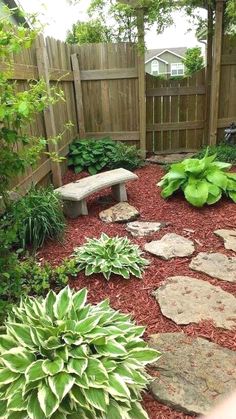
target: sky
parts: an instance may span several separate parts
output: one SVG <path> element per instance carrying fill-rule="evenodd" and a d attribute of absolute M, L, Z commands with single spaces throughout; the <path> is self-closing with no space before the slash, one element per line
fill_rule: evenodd
<path fill-rule="evenodd" d="M 88 6 L 88 0 L 80 0 L 79 4 L 75 6 L 70 6 L 66 0 L 17 0 L 24 10 L 28 12 L 38 13 L 41 21 L 46 25 L 44 31 L 46 36 L 51 36 L 57 39 L 64 40 L 68 31 L 77 20 L 87 20 L 86 10 Z M 155 29 L 148 32 L 146 36 L 147 49 L 174 47 L 185 47 L 203 46 L 199 44 L 195 36 L 195 32 L 189 29 L 191 25 L 185 15 L 180 12 L 175 12 L 173 15 L 174 25 L 169 27 L 161 34 L 157 36 Z"/>

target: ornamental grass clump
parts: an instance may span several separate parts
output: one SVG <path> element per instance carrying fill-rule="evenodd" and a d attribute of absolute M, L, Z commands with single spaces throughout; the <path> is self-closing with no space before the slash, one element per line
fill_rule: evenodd
<path fill-rule="evenodd" d="M 236 173 L 226 172 L 231 168 L 231 164 L 223 162 L 216 161 L 216 154 L 208 156 L 208 148 L 203 159 L 194 158 L 186 159 L 180 163 L 172 164 L 169 171 L 161 180 L 158 184 L 162 189 L 161 195 L 164 199 L 169 197 L 178 190 L 182 190 L 187 201 L 194 206 L 201 207 L 205 204 L 211 205 L 219 201 L 223 195 L 224 195 L 230 198 L 236 203 Z"/>
<path fill-rule="evenodd" d="M 85 275 L 88 276 L 97 273 L 102 273 L 108 281 L 110 278 L 111 274 L 119 275 L 126 279 L 130 279 L 130 274 L 141 279 L 144 269 L 149 263 L 146 259 L 142 257 L 142 253 L 139 247 L 131 242 L 127 237 L 110 237 L 103 233 L 99 239 L 87 239 L 87 243 L 82 246 L 75 249 L 74 256 L 78 264 L 78 271 L 85 270 Z"/>
<path fill-rule="evenodd" d="M 21 301 L 19 307 L 14 307 L 5 324 L 5 334 L 0 335 L 0 415 L 6 419 L 17 418 L 44 419 L 48 418 L 57 419 L 75 418 L 94 419 L 109 419 L 113 418 L 142 419 L 148 418 L 140 403 L 142 390 L 146 388 L 149 378 L 145 371 L 145 365 L 158 359 L 161 353 L 147 347 L 141 336 L 144 332 L 144 328 L 136 325 L 131 321 L 130 316 L 111 309 L 107 300 L 95 306 L 86 303 L 87 289 L 74 293 L 67 286 L 57 295 L 51 290 L 45 298 L 28 298 Z"/>

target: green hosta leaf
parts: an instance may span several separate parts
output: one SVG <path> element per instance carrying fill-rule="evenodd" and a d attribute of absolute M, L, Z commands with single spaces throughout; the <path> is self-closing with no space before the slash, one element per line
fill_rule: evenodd
<path fill-rule="evenodd" d="M 189 203 L 190 202 L 193 205 L 197 207 L 201 207 L 206 203 L 208 196 L 208 183 L 205 181 L 196 181 L 194 182 L 190 184 L 190 183 L 185 187 L 184 192 L 185 197 Z"/>
<path fill-rule="evenodd" d="M 66 395 L 71 389 L 75 382 L 75 378 L 71 375 L 65 372 L 61 372 L 56 375 L 48 378 L 48 382 L 51 390 L 55 394 L 59 401 L 60 402 Z"/>
<path fill-rule="evenodd" d="M 33 362 L 35 361 L 35 356 L 31 353 L 22 348 L 18 347 L 20 348 L 13 348 L 6 353 L 5 352 L 2 356 L 1 354 L 1 359 L 6 367 L 8 367 L 11 371 L 16 372 L 24 372 L 29 365 Z"/>
<path fill-rule="evenodd" d="M 53 376 L 54 375 L 62 371 L 64 364 L 63 360 L 61 358 L 57 358 L 52 361 L 48 359 L 42 362 L 42 369 L 45 374 Z"/>
<path fill-rule="evenodd" d="M 10 396 L 8 400 L 7 408 L 12 411 L 22 411 L 26 409 L 27 405 L 26 401 L 24 400 L 22 396 L 22 392 L 18 391 Z"/>
<path fill-rule="evenodd" d="M 88 292 L 86 288 L 83 289 L 77 292 L 73 295 L 73 303 L 75 310 L 81 310 L 84 306 L 86 302 L 87 298 L 87 294 Z"/>
<path fill-rule="evenodd" d="M 13 323 L 9 323 L 7 327 L 9 332 L 13 337 L 17 339 L 19 343 L 25 346 L 32 347 L 36 346 L 35 345 L 31 337 L 31 329 L 29 326 L 21 324 Z"/>
<path fill-rule="evenodd" d="M 94 383 L 101 384 L 107 381 L 108 381 L 108 375 L 106 370 L 101 362 L 97 359 L 93 358 L 89 358 L 88 361 L 88 365 L 86 370 L 86 374 L 89 380 L 90 381 Z"/>
<path fill-rule="evenodd" d="M 43 412 L 40 406 L 39 401 L 37 395 L 37 391 L 33 392 L 32 393 L 29 397 L 28 401 L 27 412 L 29 416 L 30 419 L 46 419 L 46 417 Z"/>
<path fill-rule="evenodd" d="M 56 294 L 51 290 L 50 290 L 46 297 L 44 301 L 44 307 L 47 315 L 52 319 L 54 319 L 54 305 L 56 301 Z"/>
<path fill-rule="evenodd" d="M 88 389 L 84 389 L 82 390 L 84 395 L 87 402 L 94 407 L 99 410 L 105 412 L 107 411 L 107 406 L 109 402 L 109 399 L 107 394 L 103 389 L 95 388 L 90 388 Z"/>
<path fill-rule="evenodd" d="M 42 384 L 41 387 L 38 392 L 38 399 L 40 407 L 43 412 L 47 418 L 51 416 L 58 408 L 59 404 L 59 399 L 51 389 L 51 388 L 47 386 L 44 384 Z M 55 377 L 50 377 L 49 380 L 54 378 Z"/>
<path fill-rule="evenodd" d="M 7 388 L 5 392 L 6 399 L 7 397 L 8 399 L 10 395 L 15 393 L 16 392 L 20 390 L 23 392 L 23 388 L 25 383 L 25 378 L 23 374 L 19 376 L 19 378 L 12 382 Z"/>
<path fill-rule="evenodd" d="M 108 392 L 113 396 L 118 396 L 130 399 L 130 393 L 129 389 L 124 380 L 123 381 L 119 375 L 115 373 L 111 373 L 109 376 L 109 383 Z"/>
<path fill-rule="evenodd" d="M 127 418 L 128 419 L 129 417 L 128 413 L 129 409 L 124 407 L 125 406 L 121 406 L 113 400 L 111 398 L 111 400 L 108 407 L 107 414 L 107 418 L 118 419 L 123 419 Z"/>
<path fill-rule="evenodd" d="M 215 162 L 211 164 L 211 167 L 215 167 L 219 169 L 230 169 L 232 166 L 232 164 L 224 162 L 215 161 Z"/>
<path fill-rule="evenodd" d="M 162 353 L 159 353 L 155 350 L 147 348 L 139 348 L 135 349 L 132 349 L 129 353 L 130 357 L 144 364 L 148 364 L 148 363 L 157 361 L 160 358 L 161 354 Z"/>
<path fill-rule="evenodd" d="M 90 407 L 88 402 L 85 397 L 80 388 L 75 385 L 74 385 L 71 390 L 69 394 L 70 394 L 71 399 L 75 401 L 77 403 L 82 407 L 89 410 Z"/>
<path fill-rule="evenodd" d="M 3 353 L 8 351 L 13 348 L 18 346 L 18 344 L 16 340 L 12 337 L 8 335 L 0 335 L 0 353 Z"/>
<path fill-rule="evenodd" d="M 108 356 L 117 357 L 121 356 L 125 356 L 127 355 L 127 351 L 125 350 L 124 346 L 119 343 L 115 341 L 110 341 L 105 345 L 103 347 L 103 345 L 96 347 L 98 353 Z"/>
<path fill-rule="evenodd" d="M 228 192 L 230 198 L 232 199 L 235 204 L 236 202 L 236 190 L 235 192 L 231 191 Z"/>
<path fill-rule="evenodd" d="M 219 170 L 211 170 L 207 175 L 207 180 L 213 184 L 219 187 L 224 190 L 226 189 L 227 185 L 227 177 L 224 173 Z"/>
<path fill-rule="evenodd" d="M 16 373 L 7 368 L 1 368 L 0 371 L 0 386 L 11 383 L 16 380 L 19 376 L 20 375 Z"/>
<path fill-rule="evenodd" d="M 131 410 L 129 410 L 129 415 L 131 419 L 149 419 L 149 417 L 142 407 L 141 404 L 136 402 L 137 403 L 131 403 Z"/>
<path fill-rule="evenodd" d="M 74 373 L 80 375 L 78 376 L 82 376 L 88 365 L 88 361 L 86 358 L 82 359 L 72 359 L 74 358 L 70 359 L 68 364 L 67 367 L 67 371 L 70 373 Z"/>
<path fill-rule="evenodd" d="M 54 305 L 54 313 L 57 319 L 63 319 L 65 316 L 70 310 L 72 302 L 71 299 L 71 292 L 68 286 L 66 287 L 60 291 L 56 298 L 56 301 Z"/>
<path fill-rule="evenodd" d="M 167 186 L 164 187 L 161 193 L 161 195 L 163 198 L 167 198 L 172 195 L 175 191 L 177 191 L 184 182 L 186 180 L 182 179 L 180 179 L 173 181 L 169 182 Z"/>
<path fill-rule="evenodd" d="M 78 174 L 82 172 L 83 171 L 83 167 L 79 165 L 77 165 L 74 169 L 75 173 Z"/>
<path fill-rule="evenodd" d="M 0 405 L 0 417 L 1 419 L 5 419 L 6 417 L 7 405 L 7 401 L 3 400 L 1 400 Z"/>
<path fill-rule="evenodd" d="M 86 332 L 87 333 L 94 329 L 99 322 L 100 318 L 100 317 L 96 315 L 87 318 L 78 322 L 77 323 L 76 328 L 76 332 L 82 334 Z"/>

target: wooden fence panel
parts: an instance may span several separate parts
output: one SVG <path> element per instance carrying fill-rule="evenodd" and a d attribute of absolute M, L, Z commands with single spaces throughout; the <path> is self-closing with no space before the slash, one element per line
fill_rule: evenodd
<path fill-rule="evenodd" d="M 147 114 L 147 138 L 153 138 L 153 142 L 152 147 L 148 141 L 148 151 L 152 152 L 197 149 L 204 143 L 204 130 L 205 122 L 204 118 L 205 112 L 205 70 L 202 70 L 191 77 L 187 77 L 179 80 L 171 80 L 173 79 L 162 80 L 150 75 L 146 75 Z M 152 122 L 149 115 L 154 115 Z"/>

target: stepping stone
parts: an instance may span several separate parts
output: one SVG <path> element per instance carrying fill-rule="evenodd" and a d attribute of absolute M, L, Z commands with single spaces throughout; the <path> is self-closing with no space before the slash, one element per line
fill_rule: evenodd
<path fill-rule="evenodd" d="M 221 288 L 213 285 L 205 281 L 185 276 L 176 276 L 174 277 L 169 277 L 164 285 L 158 288 L 153 294 L 160 306 L 162 314 L 179 325 L 186 325 L 190 323 L 198 323 L 203 320 L 212 320 L 218 328 L 231 329 L 236 327 L 236 298 L 231 294 L 222 290 Z"/>
<path fill-rule="evenodd" d="M 154 155 L 147 159 L 146 160 L 147 162 L 152 163 L 163 165 L 167 164 L 171 164 L 182 161 L 187 158 L 191 158 L 197 153 L 177 153 L 169 154 L 171 153 L 167 154 Z"/>
<path fill-rule="evenodd" d="M 126 229 L 129 232 L 135 237 L 144 237 L 144 236 L 152 234 L 159 231 L 161 228 L 165 227 L 166 223 L 160 222 L 152 222 L 138 221 L 134 221 L 136 222 L 131 222 L 127 224 Z"/>
<path fill-rule="evenodd" d="M 191 415 L 207 414 L 215 404 L 219 403 L 221 399 L 228 396 L 236 387 L 236 352 L 222 347 L 202 338 L 194 338 L 186 336 L 184 333 L 162 333 L 151 336 L 149 345 L 162 353 L 161 357 L 153 366 L 158 373 L 158 377 L 150 386 L 151 391 L 156 399 L 162 403 Z"/>
<path fill-rule="evenodd" d="M 129 221 L 132 221 L 138 218 L 139 214 L 139 213 L 136 209 L 136 208 L 125 202 L 122 202 L 115 205 L 110 208 L 103 211 L 99 213 L 99 216 L 101 220 L 107 223 L 115 223 L 113 222 L 121 223 Z"/>
<path fill-rule="evenodd" d="M 193 270 L 205 273 L 211 277 L 231 282 L 236 282 L 236 258 L 230 258 L 220 253 L 207 253 L 201 252 L 194 258 L 192 260 L 189 266 Z"/>
<path fill-rule="evenodd" d="M 236 230 L 221 229 L 214 231 L 214 235 L 215 234 L 220 237 L 223 238 L 224 242 L 224 245 L 226 249 L 235 251 L 236 253 Z"/>
<path fill-rule="evenodd" d="M 164 235 L 161 240 L 151 241 L 150 243 L 146 243 L 144 247 L 146 251 L 162 258 L 166 260 L 177 257 L 184 257 L 191 256 L 195 249 L 193 241 L 192 241 L 174 233 L 169 233 Z"/>

